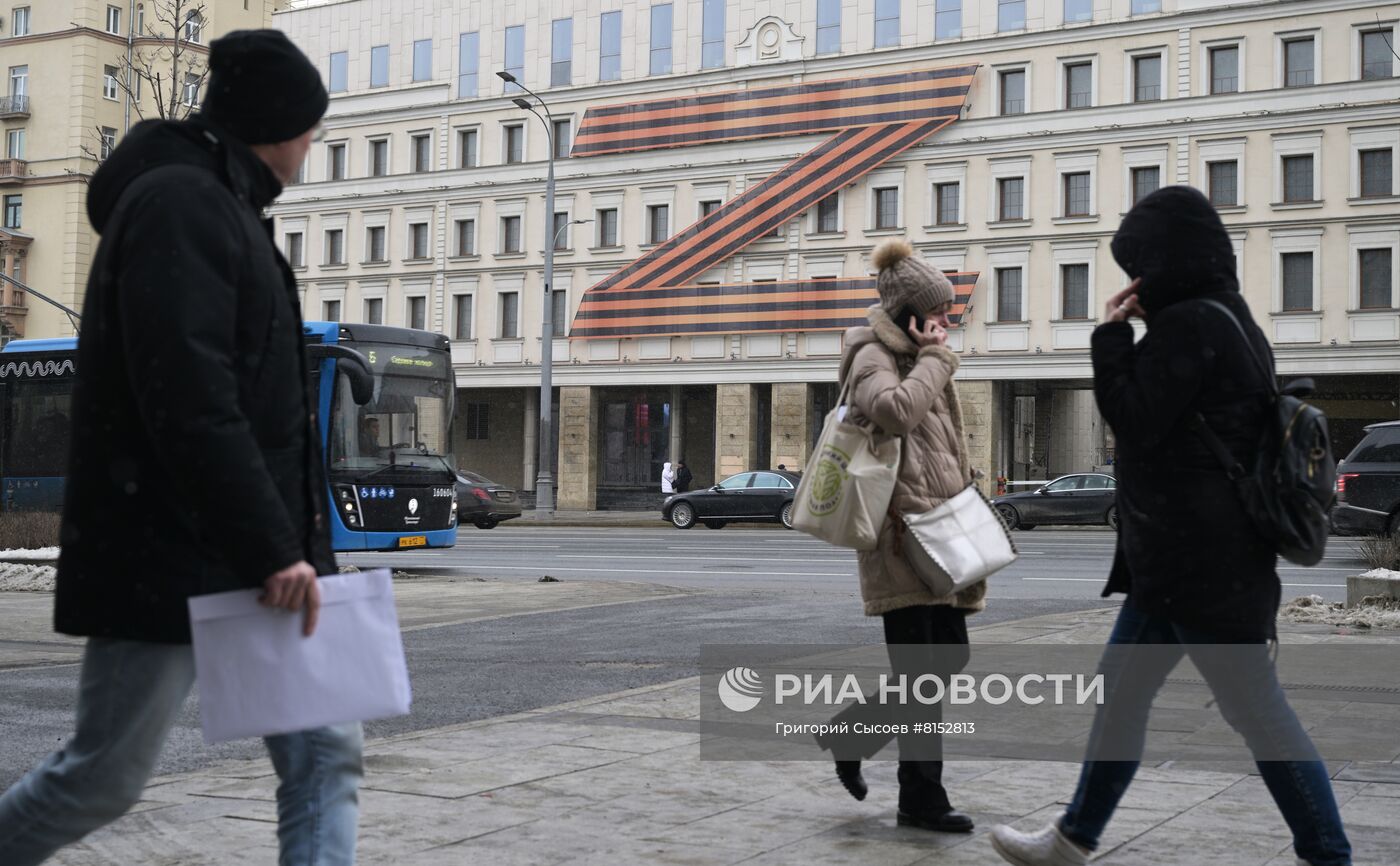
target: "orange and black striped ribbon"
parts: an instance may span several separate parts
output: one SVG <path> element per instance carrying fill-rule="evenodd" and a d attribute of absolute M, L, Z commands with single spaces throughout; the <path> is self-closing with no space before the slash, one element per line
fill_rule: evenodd
<path fill-rule="evenodd" d="M 868 78 L 719 94 L 588 110 L 573 151 L 577 156 L 654 149 L 728 140 L 833 131 L 837 134 L 585 292 L 570 336 L 594 338 L 646 335 L 839 329 L 864 318 L 864 308 L 875 300 L 873 279 L 709 286 L 690 285 L 700 275 L 957 118 L 970 87 L 975 65 Z M 968 282 L 966 295 L 959 298 L 959 315 L 972 291 Z M 859 301 L 859 317 L 850 314 Z"/>

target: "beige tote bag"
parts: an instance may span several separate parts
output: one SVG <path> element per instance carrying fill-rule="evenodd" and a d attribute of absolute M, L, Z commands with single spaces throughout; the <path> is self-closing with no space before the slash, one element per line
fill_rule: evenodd
<path fill-rule="evenodd" d="M 792 513 L 793 527 L 837 546 L 863 550 L 875 549 L 896 482 L 901 453 L 901 440 L 844 420 L 849 382 L 838 397 L 836 407 L 827 415 L 821 434 L 795 494 Z"/>
<path fill-rule="evenodd" d="M 914 570 L 936 596 L 945 596 L 978 583 L 1016 560 L 1017 550 L 1005 525 L 975 484 L 971 485 L 926 513 L 903 515 L 907 530 L 904 541 L 904 553 Z"/>

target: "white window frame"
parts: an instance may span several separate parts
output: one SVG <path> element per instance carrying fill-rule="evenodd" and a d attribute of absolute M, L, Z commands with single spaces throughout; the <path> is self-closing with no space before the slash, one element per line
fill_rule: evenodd
<path fill-rule="evenodd" d="M 966 228 L 968 189 L 967 176 L 968 162 L 963 161 L 955 163 L 929 164 L 926 168 L 928 206 L 926 210 L 925 231 L 952 231 Z M 938 223 L 938 212 L 937 189 L 938 185 L 955 183 L 959 185 L 959 196 L 957 218 L 954 223 L 942 224 Z"/>
<path fill-rule="evenodd" d="M 1275 58 L 1275 80 L 1274 85 L 1276 89 L 1286 89 L 1285 43 L 1293 40 L 1311 37 L 1313 41 L 1313 64 L 1314 78 L 1311 86 L 1322 85 L 1324 65 L 1322 28 L 1304 28 L 1274 34 Z"/>
<path fill-rule="evenodd" d="M 625 193 L 621 190 L 609 190 L 592 193 L 590 203 L 595 222 L 591 231 L 593 242 L 591 249 L 617 249 L 625 246 L 624 224 L 626 220 L 625 209 Z M 603 210 L 614 210 L 617 216 L 615 244 L 606 247 L 598 245 L 601 240 L 600 233 L 602 226 L 597 216 L 597 212 Z"/>
<path fill-rule="evenodd" d="M 362 258 L 362 266 L 377 266 L 387 264 L 390 260 L 391 241 L 390 224 L 392 213 L 387 210 L 382 210 L 363 213 L 364 247 Z M 383 258 L 376 260 L 370 258 L 372 246 L 370 242 L 370 231 L 377 228 L 384 230 Z"/>
<path fill-rule="evenodd" d="M 1029 305 L 1030 267 L 1030 256 L 1031 248 L 1029 244 L 1020 244 L 1013 246 L 988 249 L 986 273 L 989 277 L 987 284 L 990 296 L 988 305 L 990 316 L 984 327 L 991 330 L 999 327 L 1026 330 L 1031 319 Z M 1009 322 L 1000 321 L 999 299 L 1000 295 L 997 279 L 997 269 L 1019 268 L 1021 272 L 1021 288 L 1020 307 L 1022 315 L 1021 319 Z"/>
<path fill-rule="evenodd" d="M 1321 312 L 1322 278 L 1322 243 L 1324 231 L 1321 227 L 1304 227 L 1302 228 L 1276 229 L 1271 232 L 1272 254 L 1272 293 L 1271 310 L 1275 315 L 1305 314 Z M 1290 311 L 1286 314 L 1283 310 L 1283 273 L 1282 256 L 1286 253 L 1312 253 L 1312 282 L 1313 294 L 1311 310 Z"/>
<path fill-rule="evenodd" d="M 1097 299 L 1095 290 L 1096 262 L 1099 244 L 1098 240 L 1072 240 L 1074 241 L 1052 242 L 1051 247 L 1052 266 L 1054 270 L 1054 285 L 1052 319 L 1053 323 L 1084 324 L 1097 322 Z M 1088 270 L 1086 319 L 1065 319 L 1063 307 L 1063 265 L 1087 265 Z"/>
<path fill-rule="evenodd" d="M 449 288 L 451 304 L 451 319 L 450 340 L 455 343 L 475 343 L 479 335 L 478 329 L 479 309 L 477 303 L 478 288 L 473 284 L 455 284 Z M 468 328 L 470 337 L 458 337 L 459 306 L 461 298 L 469 298 L 471 304 Z"/>
<path fill-rule="evenodd" d="M 1350 163 L 1349 200 L 1351 204 L 1393 203 L 1390 199 L 1400 195 L 1400 186 L 1396 181 L 1396 171 L 1397 163 L 1400 159 L 1400 126 L 1377 126 L 1350 129 Z M 1361 177 L 1360 154 L 1362 150 L 1386 149 L 1391 149 L 1392 185 L 1390 197 L 1361 198 Z"/>
<path fill-rule="evenodd" d="M 424 315 L 423 330 L 431 330 L 433 326 L 432 316 L 429 302 L 431 293 L 429 287 L 418 284 L 410 286 L 404 286 L 405 291 L 402 310 L 403 314 L 403 327 L 412 328 L 411 311 L 413 300 L 422 299 L 424 308 Z"/>
<path fill-rule="evenodd" d="M 482 131 L 480 125 L 473 124 L 454 127 L 454 160 L 453 165 L 455 169 L 463 170 L 462 159 L 463 151 L 462 142 L 464 133 L 475 133 L 475 145 L 473 155 L 472 165 L 464 168 L 468 170 L 481 167 L 482 163 L 481 152 Z"/>
<path fill-rule="evenodd" d="M 1317 130 L 1299 132 L 1277 133 L 1273 134 L 1273 195 L 1272 206 L 1277 209 L 1320 207 L 1323 199 L 1323 164 L 1321 160 L 1323 133 Z M 1313 157 L 1313 195 L 1309 202 L 1284 202 L 1283 157 L 1307 155 Z"/>
<path fill-rule="evenodd" d="M 1215 95 L 1228 96 L 1230 93 L 1212 94 L 1211 90 L 1213 77 L 1210 59 L 1212 49 L 1233 47 L 1237 49 L 1238 62 L 1237 69 L 1237 90 L 1233 93 L 1244 93 L 1247 89 L 1247 40 L 1243 37 L 1229 37 L 1201 41 L 1198 55 L 1200 74 L 1194 95 L 1204 96 Z"/>
<path fill-rule="evenodd" d="M 1033 93 L 1032 65 L 1030 61 L 1019 61 L 992 65 L 993 86 L 988 88 L 991 93 L 991 102 L 988 109 L 988 117 L 1015 117 L 1032 113 L 1032 105 Z M 1020 71 L 1024 73 L 1025 83 L 1025 109 L 1020 115 L 1010 115 L 1002 114 L 1002 73 Z"/>
<path fill-rule="evenodd" d="M 1010 158 L 989 160 L 988 165 L 989 182 L 988 193 L 987 223 L 989 227 L 1008 226 L 1020 226 L 1033 220 L 1033 181 L 1031 172 L 1032 160 L 1031 156 L 1019 156 Z M 1019 177 L 1023 179 L 1023 197 L 1022 218 L 1018 220 L 1005 221 L 1001 219 L 1000 204 L 1000 180 Z"/>
<path fill-rule="evenodd" d="M 282 242 L 279 246 L 290 267 L 297 271 L 307 268 L 309 235 L 308 226 L 309 220 L 303 216 L 299 218 L 281 220 L 278 226 Z M 298 233 L 301 237 L 301 260 L 300 265 L 291 260 L 287 246 L 287 236 Z"/>
<path fill-rule="evenodd" d="M 529 141 L 530 137 L 529 126 L 522 121 L 511 121 L 501 123 L 501 132 L 499 140 L 499 165 L 520 165 L 529 161 Z M 510 128 L 519 128 L 521 132 L 521 158 L 518 163 L 507 162 L 509 152 L 508 139 Z"/>
<path fill-rule="evenodd" d="M 905 169 L 901 168 L 878 170 L 868 175 L 866 186 L 866 211 L 866 233 L 902 231 L 906 225 L 906 209 L 907 199 L 905 185 Z M 887 228 L 877 228 L 876 190 L 894 188 L 897 195 L 896 226 Z"/>
<path fill-rule="evenodd" d="M 1172 49 L 1167 44 L 1137 47 L 1124 51 L 1124 76 L 1125 90 L 1123 102 L 1126 105 L 1142 104 L 1149 105 L 1155 102 L 1164 102 L 1173 98 L 1175 77 L 1172 73 L 1175 68 Z M 1159 56 L 1160 64 L 1160 95 L 1158 99 L 1139 102 L 1136 98 L 1136 59 Z"/>
<path fill-rule="evenodd" d="M 1248 139 L 1244 137 L 1235 137 L 1226 139 L 1196 141 L 1196 185 L 1209 199 L 1209 163 L 1233 161 L 1237 163 L 1237 200 L 1234 206 L 1217 206 L 1218 210 L 1230 211 L 1247 209 L 1248 197 L 1246 193 L 1248 178 L 1246 160 Z"/>
<path fill-rule="evenodd" d="M 404 251 L 403 256 L 404 261 L 413 262 L 431 261 L 435 256 L 434 246 L 433 215 L 432 210 L 409 211 L 405 215 Z M 413 228 L 416 224 L 425 226 L 426 256 L 415 256 L 413 246 Z"/>
<path fill-rule="evenodd" d="M 32 11 L 29 5 L 14 7 L 12 11 L 12 35 L 15 37 L 26 36 L 31 33 Z M 24 24 L 22 31 L 18 23 L 21 10 L 23 13 L 23 20 Z"/>
<path fill-rule="evenodd" d="M 115 35 L 121 35 L 121 21 L 122 11 L 121 7 L 108 4 L 106 9 L 105 32 Z"/>
<path fill-rule="evenodd" d="M 1170 147 L 1166 142 L 1142 147 L 1124 148 L 1122 152 L 1123 176 L 1122 214 L 1126 214 L 1133 207 L 1133 169 L 1155 167 L 1159 169 L 1159 188 L 1171 185 L 1173 181 L 1168 171 Z"/>
<path fill-rule="evenodd" d="M 350 178 L 349 163 L 349 141 L 343 139 L 325 142 L 324 152 L 326 159 L 324 176 L 326 181 L 342 181 Z M 341 164 L 342 172 L 339 178 L 333 176 L 333 166 L 332 153 L 334 148 L 340 148 L 344 157 Z"/>
<path fill-rule="evenodd" d="M 366 139 L 365 145 L 366 165 L 364 177 L 368 178 L 381 177 L 387 177 L 394 174 L 392 160 L 393 155 L 392 146 L 392 135 L 377 135 Z M 385 159 L 384 163 L 385 171 L 384 175 L 375 175 L 373 171 L 374 159 L 373 161 L 374 144 L 383 142 L 385 149 Z"/>
<path fill-rule="evenodd" d="M 421 129 L 408 132 L 409 144 L 409 157 L 411 162 L 416 159 L 416 152 L 417 138 L 427 137 L 427 168 L 419 168 L 410 164 L 411 171 L 415 173 L 430 173 L 437 170 L 437 163 L 434 131 L 430 129 Z"/>
<path fill-rule="evenodd" d="M 120 72 L 119 67 L 104 65 L 103 72 L 103 83 L 102 92 L 103 98 L 112 101 L 117 101 L 119 93 L 119 76 Z M 107 68 L 113 70 L 111 75 L 106 72 Z"/>
<path fill-rule="evenodd" d="M 1099 211 L 1097 167 L 1099 155 L 1099 151 L 1075 152 L 1058 153 L 1054 155 L 1057 181 L 1054 220 L 1061 223 L 1098 221 L 1100 215 Z M 1088 215 L 1066 215 L 1065 175 L 1088 173 L 1089 181 L 1090 210 Z"/>
<path fill-rule="evenodd" d="M 368 324 L 372 324 L 369 320 L 369 305 L 371 301 L 380 301 L 380 320 L 378 324 L 387 324 L 387 316 L 385 312 L 387 308 L 386 297 L 388 293 L 388 285 L 382 282 L 374 282 L 370 283 L 362 283 L 360 287 L 361 303 L 360 321 Z"/>
<path fill-rule="evenodd" d="M 496 280 L 493 308 L 494 318 L 493 337 L 495 341 L 522 342 L 525 331 L 523 280 Z M 504 307 L 502 300 L 505 294 L 515 294 L 515 314 L 516 334 L 512 336 L 503 336 L 504 314 Z"/>
<path fill-rule="evenodd" d="M 348 266 L 350 256 L 348 246 L 348 215 L 341 214 L 330 218 L 323 217 L 320 226 L 321 254 L 318 260 L 321 268 L 339 268 Z M 341 234 L 341 261 L 333 262 L 328 259 L 327 232 L 339 230 Z"/>
<path fill-rule="evenodd" d="M 1059 87 L 1059 106 L 1065 110 L 1079 110 L 1096 107 L 1100 104 L 1098 54 L 1087 54 L 1060 58 L 1057 62 Z M 1091 89 L 1089 106 L 1068 109 L 1068 66 L 1090 64 L 1090 77 Z"/>
<path fill-rule="evenodd" d="M 496 242 L 494 246 L 494 253 L 498 256 L 522 256 L 527 254 L 529 249 L 526 220 L 527 202 L 524 198 L 505 201 L 497 201 L 495 209 Z M 516 252 L 507 252 L 504 245 L 505 235 L 503 228 L 503 220 L 509 217 L 518 217 L 520 221 L 520 250 Z"/>
<path fill-rule="evenodd" d="M 1400 21 L 1394 18 L 1376 21 L 1374 17 L 1370 20 L 1353 25 L 1350 79 L 1358 82 L 1362 81 L 1362 36 L 1366 33 L 1390 30 L 1390 43 L 1392 48 L 1391 61 L 1391 79 L 1400 74 L 1400 60 L 1394 56 L 1394 51 L 1400 49 Z"/>
<path fill-rule="evenodd" d="M 481 232 L 482 228 L 481 211 L 481 204 L 477 202 L 451 204 L 448 209 L 448 224 L 451 228 L 451 258 L 478 258 L 481 254 Z M 474 220 L 473 237 L 473 253 L 467 254 L 461 253 L 457 245 L 457 223 L 462 220 Z"/>
<path fill-rule="evenodd" d="M 642 218 L 640 245 L 649 246 L 659 243 L 651 238 L 651 207 L 663 205 L 667 206 L 667 240 L 675 236 L 678 230 L 677 210 L 675 201 L 676 193 L 676 186 L 642 188 L 641 190 Z M 621 226 L 622 214 L 622 207 L 619 203 L 619 243 L 624 243 Z M 599 198 L 595 194 L 594 201 Z"/>
<path fill-rule="evenodd" d="M 1349 238 L 1349 282 L 1348 311 L 1359 314 L 1382 314 L 1396 311 L 1400 306 L 1400 223 L 1382 226 L 1352 226 L 1348 228 Z M 1360 306 L 1360 271 L 1359 252 L 1364 249 L 1377 249 L 1388 248 L 1391 253 L 1391 296 L 1389 308 L 1371 308 L 1363 310 Z"/>

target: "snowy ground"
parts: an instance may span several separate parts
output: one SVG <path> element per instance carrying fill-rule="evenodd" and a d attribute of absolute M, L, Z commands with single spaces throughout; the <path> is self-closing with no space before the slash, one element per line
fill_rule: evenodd
<path fill-rule="evenodd" d="M 55 587 L 56 569 L 51 565 L 45 564 L 23 563 L 0 561 L 0 591 L 52 592 Z"/>

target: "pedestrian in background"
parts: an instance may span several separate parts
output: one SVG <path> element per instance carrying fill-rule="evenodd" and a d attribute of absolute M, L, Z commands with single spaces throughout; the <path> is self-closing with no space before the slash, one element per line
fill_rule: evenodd
<path fill-rule="evenodd" d="M 847 330 L 840 379 L 850 385 L 846 421 L 903 437 L 903 456 L 889 511 L 875 550 L 858 552 L 858 567 L 865 615 L 881 617 L 894 675 L 907 674 L 910 681 L 926 673 L 945 677 L 962 670 L 967 661 L 967 614 L 984 608 L 985 582 L 950 596 L 935 596 L 906 559 L 902 549 L 903 513 L 924 513 L 960 492 L 972 481 L 954 376 L 960 361 L 945 345 L 954 293 L 947 276 L 918 256 L 904 240 L 891 240 L 873 251 L 880 302 L 867 311 L 868 325 Z M 972 818 L 954 809 L 942 782 L 941 742 L 936 735 L 900 735 L 898 824 L 936 831 L 972 832 Z M 871 758 L 891 740 L 886 736 L 817 738 L 820 745 L 834 754 L 838 779 L 858 801 L 868 793 L 860 761 Z M 875 724 L 940 722 L 942 707 L 894 707 L 872 700 L 851 705 L 832 720 L 853 730 L 857 722 Z"/>
<path fill-rule="evenodd" d="M 665 462 L 663 468 L 661 475 L 661 490 L 663 494 L 669 495 L 674 493 L 674 489 L 675 471 L 671 462 Z"/>
<path fill-rule="evenodd" d="M 675 478 L 673 486 L 674 492 L 679 493 L 683 493 L 688 491 L 693 480 L 693 473 L 683 461 L 679 461 L 676 465 Z"/>
<path fill-rule="evenodd" d="M 84 308 L 55 605 L 56 630 L 88 638 L 82 664 L 75 734 L 0 798 L 0 864 L 29 866 L 123 815 L 138 801 L 195 679 L 187 598 L 220 591 L 259 587 L 264 604 L 304 615 L 304 634 L 313 633 L 320 602 L 317 574 L 337 571 L 329 540 L 323 466 L 312 424 L 297 288 L 261 214 L 301 167 L 329 99 L 316 68 L 279 30 L 233 32 L 210 45 L 208 91 L 201 113 L 184 122 L 148 121 L 135 127 L 91 179 L 87 213 L 102 238 L 93 263 Z M 350 724 L 265 738 L 276 772 L 281 864 L 353 864 L 362 762 L 360 725 Z"/>
<path fill-rule="evenodd" d="M 1188 655 L 1209 684 L 1226 720 L 1242 735 L 1257 760 L 1260 774 L 1292 832 L 1297 862 L 1311 866 L 1350 866 L 1351 852 L 1325 766 L 1282 693 L 1270 653 L 1281 592 L 1274 545 L 1257 531 L 1228 477 L 1196 427 L 1198 414 L 1243 465 L 1248 465 L 1269 420 L 1273 388 L 1252 353 L 1273 363 L 1268 340 L 1256 325 L 1238 286 L 1233 245 L 1212 204 L 1195 189 L 1174 185 L 1148 195 L 1129 212 L 1111 244 L 1113 256 L 1133 282 L 1105 305 L 1104 322 L 1094 331 L 1091 350 L 1098 408 L 1113 431 L 1120 525 L 1114 562 L 1104 594 L 1127 594 L 1099 669 L 1107 684 L 1107 699 L 1098 709 L 1077 789 L 1065 815 L 1035 834 L 998 826 L 991 836 L 996 851 L 1016 866 L 1080 866 L 1087 862 L 1140 764 L 1135 760 L 1095 760 L 1095 753 L 1112 737 L 1141 755 L 1152 700 L 1181 655 Z M 1168 644 L 1173 652 L 1129 657 L 1113 647 Z M 1135 344 L 1131 318 L 1145 319 L 1148 334 Z M 1310 760 L 1269 760 L 1278 751 L 1309 753 Z M 1248 334 L 1248 345 L 1230 314 Z"/>

